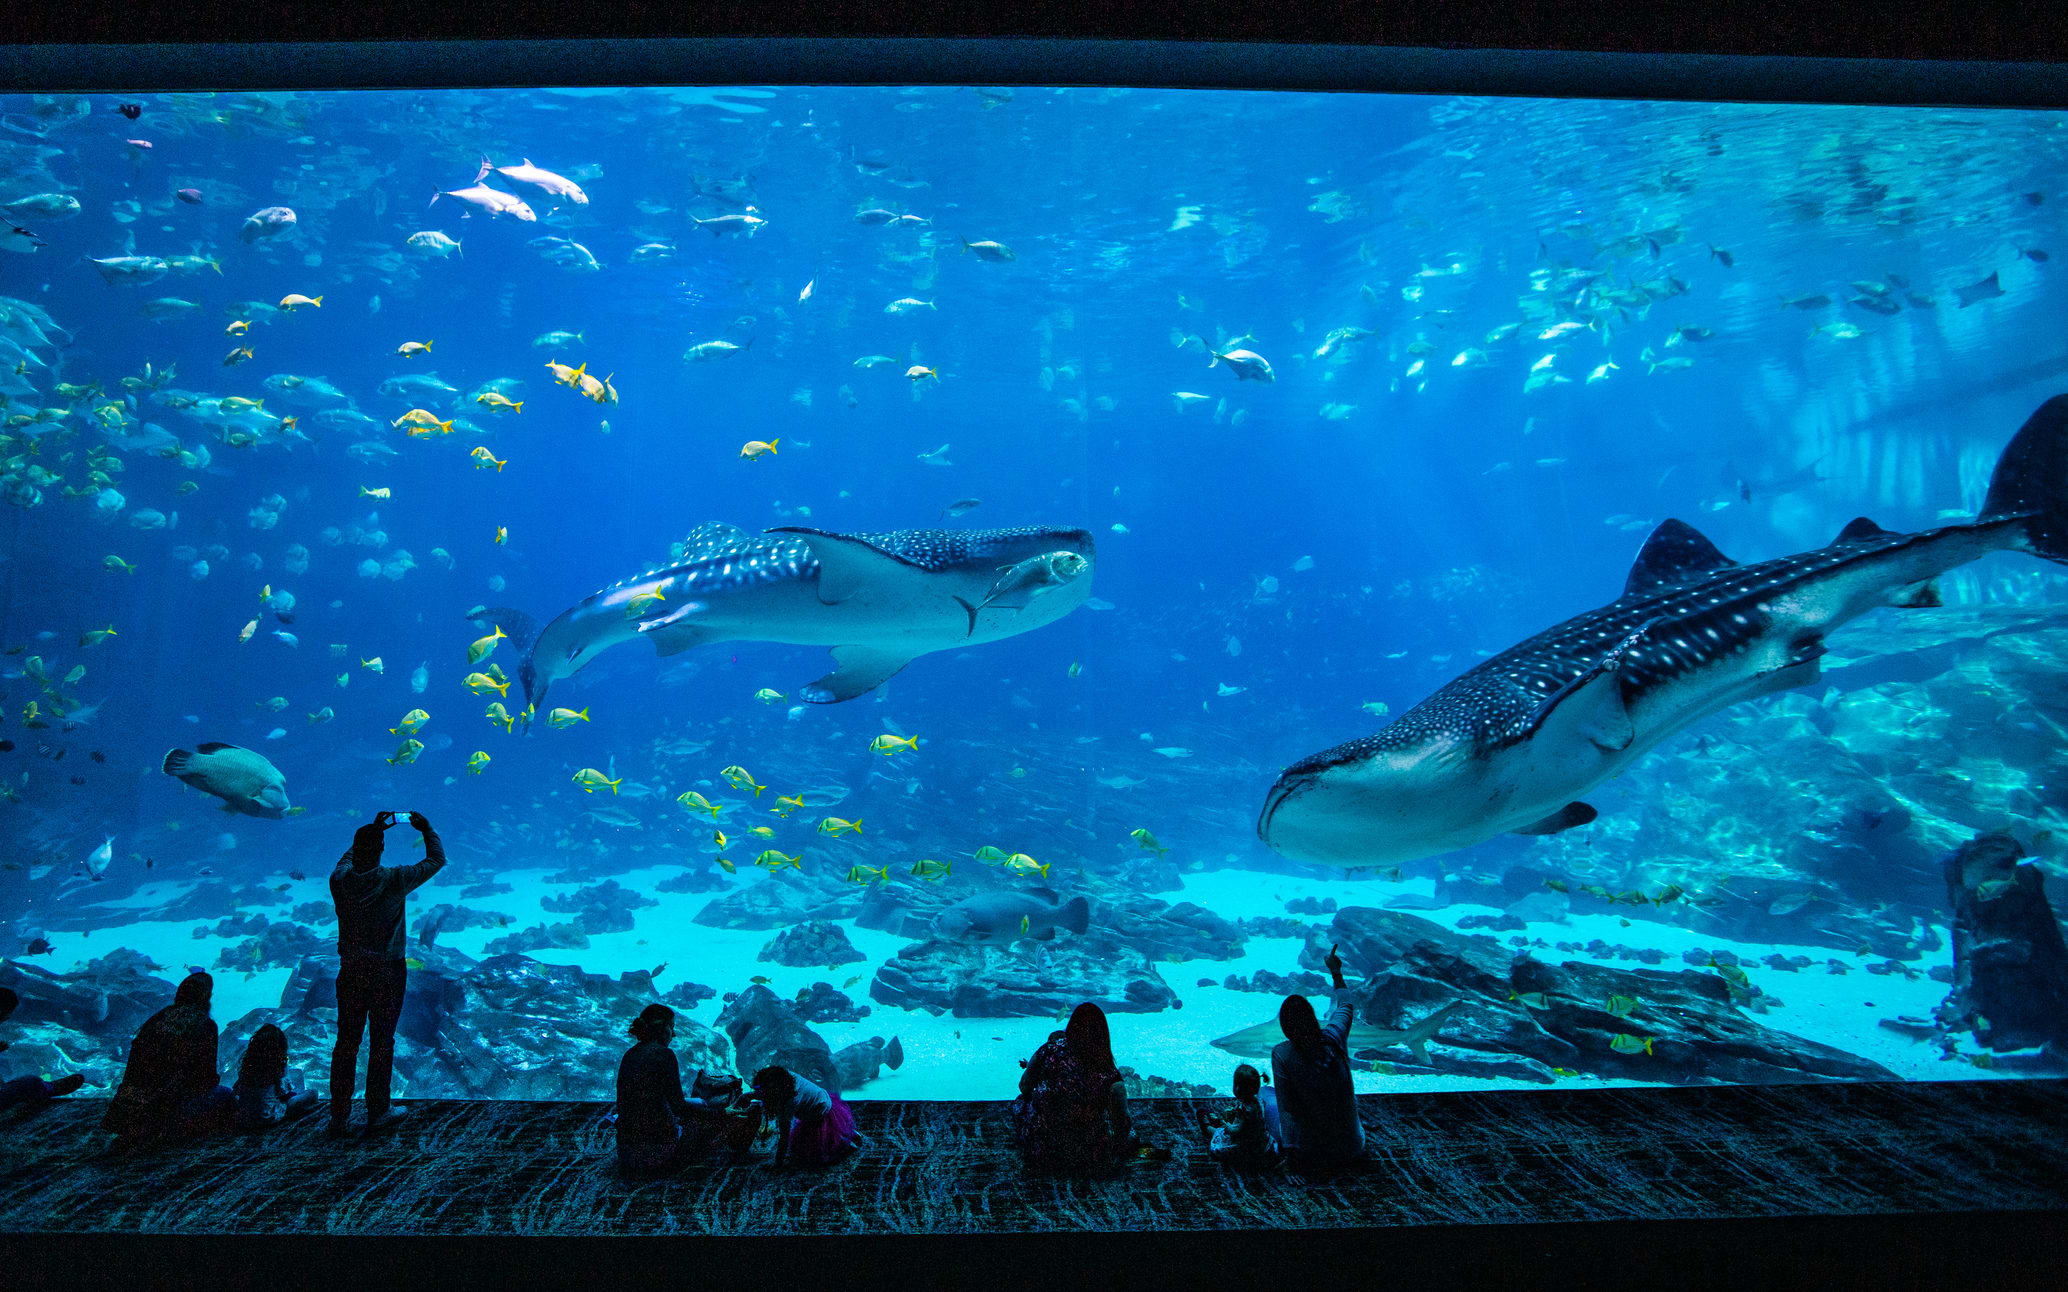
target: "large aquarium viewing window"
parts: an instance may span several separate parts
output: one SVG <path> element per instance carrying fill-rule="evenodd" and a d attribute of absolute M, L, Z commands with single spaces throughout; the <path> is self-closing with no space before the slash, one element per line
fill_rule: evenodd
<path fill-rule="evenodd" d="M 211 971 L 226 1072 L 263 1023 L 286 1032 L 291 1065 L 324 1090 L 338 1020 L 335 867 L 379 813 L 423 814 L 448 862 L 407 900 L 397 1098 L 606 1099 L 640 1009 L 672 1005 L 682 1067 L 745 1075 L 777 1062 L 850 1099 L 1012 1099 L 1025 1061 L 1082 1001 L 1101 1006 L 1131 1094 L 1225 1094 L 1237 1063 L 1269 1068 L 1288 994 L 1327 1004 L 1331 949 L 1345 962 L 1357 1091 L 2008 1077 L 2045 1070 L 2068 1038 L 2068 958 L 2050 904 L 2068 870 L 2068 432 L 2066 116 L 2058 111 L 1227 90 L 769 86 L 0 94 L 0 984 L 20 994 L 0 1077 L 82 1075 L 86 1094 L 111 1094 L 137 1029 L 191 968 Z M 406 821 L 386 833 L 389 864 L 424 855 Z"/>

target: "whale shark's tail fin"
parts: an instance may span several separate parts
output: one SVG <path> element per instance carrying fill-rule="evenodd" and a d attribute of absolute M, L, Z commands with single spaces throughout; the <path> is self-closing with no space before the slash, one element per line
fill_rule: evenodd
<path fill-rule="evenodd" d="M 2026 549 L 2045 559 L 2068 564 L 2068 395 L 2055 395 L 2040 406 L 2006 446 L 1995 469 L 1981 515 L 1982 521 L 2025 517 L 2024 537 Z"/>
<path fill-rule="evenodd" d="M 534 710 L 543 704 L 547 682 L 538 677 L 534 664 L 534 649 L 541 631 L 541 625 L 534 617 L 522 611 L 506 607 L 482 607 L 469 614 L 470 620 L 485 628 L 500 628 L 507 638 L 519 664 L 517 672 L 523 684 L 527 702 Z"/>

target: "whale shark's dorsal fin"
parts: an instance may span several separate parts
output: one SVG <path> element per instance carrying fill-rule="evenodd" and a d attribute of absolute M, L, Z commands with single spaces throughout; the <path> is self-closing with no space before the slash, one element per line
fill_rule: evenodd
<path fill-rule="evenodd" d="M 833 649 L 835 669 L 801 689 L 798 695 L 807 702 L 821 704 L 840 702 L 864 694 L 885 682 L 912 661 L 913 655 L 861 646 L 842 646 Z"/>
<path fill-rule="evenodd" d="M 1869 518 L 1862 516 L 1851 520 L 1835 538 L 1832 545 L 1863 541 L 1895 536 L 1895 532 L 1883 528 Z"/>
<path fill-rule="evenodd" d="M 683 542 L 685 558 L 695 558 L 723 548 L 752 544 L 755 540 L 739 527 L 725 522 L 713 521 L 699 524 L 688 533 Z"/>
<path fill-rule="evenodd" d="M 1650 534 L 1640 551 L 1626 581 L 1624 596 L 1644 594 L 1685 580 L 1696 575 L 1720 570 L 1735 565 L 1710 540 L 1685 522 L 1669 518 Z"/>

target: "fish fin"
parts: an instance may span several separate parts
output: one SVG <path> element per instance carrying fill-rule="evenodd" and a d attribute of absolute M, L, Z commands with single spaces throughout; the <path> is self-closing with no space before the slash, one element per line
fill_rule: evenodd
<path fill-rule="evenodd" d="M 636 631 L 652 640 L 660 657 L 669 657 L 702 644 L 711 638 L 701 626 L 689 621 L 689 617 L 705 608 L 702 602 L 690 602 L 667 615 L 638 623 Z"/>
<path fill-rule="evenodd" d="M 1821 659 L 1827 649 L 1818 641 L 1805 646 L 1790 662 L 1759 676 L 1757 689 L 1744 698 L 1750 698 L 1810 686 L 1821 680 Z"/>
<path fill-rule="evenodd" d="M 475 623 L 484 624 L 501 633 L 509 642 L 512 648 L 527 658 L 531 655 L 541 631 L 541 625 L 534 617 L 517 609 L 505 607 L 484 608 L 468 618 Z"/>
<path fill-rule="evenodd" d="M 1981 518 L 1984 522 L 2022 515 L 2027 517 L 2023 535 L 2025 549 L 2042 558 L 2068 564 L 2068 396 L 2055 395 L 2040 406 L 2006 446 L 1993 473 Z"/>
<path fill-rule="evenodd" d="M 794 535 L 806 543 L 819 565 L 818 596 L 823 605 L 838 604 L 856 595 L 865 584 L 887 580 L 924 577 L 924 572 L 914 565 L 860 538 L 806 527 L 776 527 L 765 532 Z"/>
<path fill-rule="evenodd" d="M 493 170 L 493 164 L 488 156 L 482 155 L 479 169 L 472 183 L 479 185 Z"/>
<path fill-rule="evenodd" d="M 1630 649 L 1650 625 L 1631 634 L 1590 671 L 1558 690 L 1541 704 L 1529 722 L 1523 738 L 1538 738 L 1546 734 L 1584 740 L 1604 751 L 1627 749 L 1636 734 L 1621 692 L 1620 669 Z"/>
<path fill-rule="evenodd" d="M 1832 541 L 1832 545 L 1866 541 L 1895 536 L 1895 532 L 1885 529 L 1869 518 L 1862 516 L 1854 519 L 1847 524 Z"/>
<path fill-rule="evenodd" d="M 979 607 L 959 596 L 952 597 L 968 613 L 969 627 L 968 635 L 973 636 Z"/>
<path fill-rule="evenodd" d="M 189 762 L 195 755 L 191 751 L 176 748 L 166 754 L 162 763 L 162 770 L 166 774 L 183 779 L 187 772 Z"/>
<path fill-rule="evenodd" d="M 1685 581 L 1693 576 L 1728 568 L 1736 564 L 1722 553 L 1711 541 L 1691 526 L 1677 519 L 1667 519 L 1646 538 L 1626 581 L 1624 596 L 1640 594 Z"/>
<path fill-rule="evenodd" d="M 1543 819 L 1515 829 L 1509 833 L 1521 835 L 1546 835 L 1553 834 L 1588 824 L 1597 819 L 1598 811 L 1590 805 L 1576 800 Z"/>
<path fill-rule="evenodd" d="M 543 700 L 546 688 L 543 683 L 534 688 L 534 680 L 537 676 L 533 653 L 543 627 L 535 618 L 522 611 L 506 607 L 483 608 L 467 617 L 477 625 L 487 625 L 501 632 L 508 640 L 519 661 L 518 674 L 524 681 L 527 700 L 534 706 Z M 501 692 L 507 699 L 507 683 Z"/>
<path fill-rule="evenodd" d="M 203 754 L 211 754 L 219 752 L 238 749 L 239 747 L 226 742 L 204 742 L 197 746 L 197 752 Z"/>
<path fill-rule="evenodd" d="M 1889 604 L 1898 608 L 1941 608 L 1944 604 L 1936 579 L 1928 579 L 1918 583 L 1905 586 L 1896 590 Z"/>
<path fill-rule="evenodd" d="M 905 667 L 915 656 L 858 645 L 833 647 L 835 669 L 799 690 L 798 695 L 809 703 L 828 704 L 851 699 L 873 690 Z"/>
<path fill-rule="evenodd" d="M 1086 897 L 1079 895 L 1062 904 L 1057 924 L 1076 934 L 1083 934 L 1088 926 L 1089 910 L 1089 903 Z"/>

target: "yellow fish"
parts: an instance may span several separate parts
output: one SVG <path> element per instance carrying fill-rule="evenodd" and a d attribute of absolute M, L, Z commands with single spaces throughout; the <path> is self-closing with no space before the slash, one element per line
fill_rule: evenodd
<path fill-rule="evenodd" d="M 921 859 L 912 866 L 912 874 L 924 880 L 937 881 L 951 875 L 952 863 L 929 859 Z"/>
<path fill-rule="evenodd" d="M 690 810 L 708 812 L 715 821 L 722 808 L 712 803 L 699 793 L 689 789 L 677 797 L 676 801 Z M 723 836 L 719 835 L 719 847 L 724 848 Z"/>
<path fill-rule="evenodd" d="M 572 778 L 576 784 L 580 784 L 586 792 L 593 793 L 597 788 L 607 786 L 611 789 L 612 794 L 616 795 L 618 786 L 622 783 L 622 778 L 614 780 L 608 777 L 604 773 L 592 768 L 582 768 Z"/>
<path fill-rule="evenodd" d="M 757 856 L 755 864 L 773 871 L 787 866 L 792 869 L 800 870 L 801 854 L 797 856 L 789 856 L 773 849 L 763 851 Z"/>
<path fill-rule="evenodd" d="M 757 798 L 765 787 L 756 783 L 750 774 L 742 766 L 732 765 L 721 770 L 720 776 L 736 789 L 745 790 L 751 788 Z"/>
<path fill-rule="evenodd" d="M 995 864 L 1006 860 L 1007 854 L 1000 849 L 992 845 L 982 845 L 973 855 L 974 859 L 984 864 Z"/>
<path fill-rule="evenodd" d="M 775 834 L 774 830 L 768 826 L 748 826 L 747 833 L 765 840 L 772 839 Z"/>
<path fill-rule="evenodd" d="M 476 396 L 474 402 L 497 411 L 506 410 L 521 414 L 523 401 L 513 401 L 495 391 L 484 391 Z"/>
<path fill-rule="evenodd" d="M 497 545 L 505 545 L 507 540 L 507 527 L 503 526 L 498 526 L 495 531 L 494 542 Z"/>
<path fill-rule="evenodd" d="M 236 366 L 254 357 L 254 350 L 249 346 L 233 349 L 222 359 L 222 367 Z"/>
<path fill-rule="evenodd" d="M 1642 1053 L 1648 1055 L 1653 1054 L 1653 1037 L 1640 1037 L 1620 1033 L 1611 1036 L 1610 1047 L 1612 1051 L 1622 1054 L 1631 1054 Z"/>
<path fill-rule="evenodd" d="M 396 356 L 410 357 L 420 354 L 429 354 L 432 348 L 432 342 L 411 342 L 402 343 L 395 352 Z"/>
<path fill-rule="evenodd" d="M 713 837 L 713 841 L 716 847 L 722 851 L 728 844 L 729 840 L 723 831 L 714 831 Z"/>
<path fill-rule="evenodd" d="M 871 750 L 886 756 L 891 756 L 901 749 L 917 752 L 918 744 L 918 737 L 899 737 L 886 733 L 875 737 L 870 744 Z"/>
<path fill-rule="evenodd" d="M 414 763 L 425 747 L 422 742 L 412 738 L 404 740 L 394 755 L 385 760 L 392 765 Z"/>
<path fill-rule="evenodd" d="M 904 375 L 910 380 L 916 382 L 921 380 L 930 379 L 939 380 L 937 368 L 914 365 L 908 369 Z"/>
<path fill-rule="evenodd" d="M 771 811 L 786 819 L 793 812 L 805 806 L 800 796 L 781 796 L 776 801 L 777 806 L 770 808 Z"/>
<path fill-rule="evenodd" d="M 857 864 L 851 867 L 845 878 L 848 882 L 865 884 L 888 882 L 888 866 L 869 867 Z"/>
<path fill-rule="evenodd" d="M 491 761 L 491 757 L 484 751 L 475 751 L 468 759 L 468 767 L 473 774 L 479 775 Z"/>
<path fill-rule="evenodd" d="M 578 388 L 582 377 L 585 373 L 586 363 L 578 367 L 570 367 L 549 360 L 545 365 L 552 371 L 554 382 L 572 388 Z"/>
<path fill-rule="evenodd" d="M 1006 860 L 1005 865 L 1012 873 L 1022 876 L 1038 874 L 1045 880 L 1051 863 L 1038 863 L 1028 855 L 1021 853 L 1015 853 Z"/>
<path fill-rule="evenodd" d="M 402 718 L 398 726 L 390 729 L 392 734 L 411 736 L 430 720 L 430 715 L 424 709 L 418 708 L 410 711 Z"/>
<path fill-rule="evenodd" d="M 633 594 L 627 603 L 625 618 L 630 619 L 639 618 L 647 608 L 656 603 L 665 601 L 665 595 L 654 588 Z"/>
<path fill-rule="evenodd" d="M 492 466 L 499 474 L 508 461 L 496 459 L 486 446 L 476 446 L 468 455 L 475 461 L 477 470 Z"/>
<path fill-rule="evenodd" d="M 783 694 L 770 688 L 762 688 L 755 693 L 755 698 L 766 704 L 771 704 L 779 702 L 786 698 Z"/>
<path fill-rule="evenodd" d="M 291 312 L 303 307 L 321 308 L 323 297 L 319 296 L 313 298 L 302 294 L 289 294 L 283 298 L 279 304 L 280 309 Z"/>
<path fill-rule="evenodd" d="M 387 500 L 391 498 L 391 488 L 385 486 L 371 488 L 361 485 L 358 489 L 358 497 L 369 497 L 381 500 Z"/>
<path fill-rule="evenodd" d="M 482 672 L 474 672 L 465 677 L 463 684 L 476 694 L 485 694 L 493 691 L 507 699 L 509 685 L 507 681 L 499 681 Z"/>
<path fill-rule="evenodd" d="M 773 455 L 777 453 L 778 439 L 769 441 L 750 440 L 743 447 L 739 456 L 746 459 L 756 459 L 765 455 Z"/>
<path fill-rule="evenodd" d="M 861 835 L 862 831 L 859 819 L 852 821 L 830 816 L 821 820 L 817 827 L 819 833 L 836 837 L 843 834 Z"/>
<path fill-rule="evenodd" d="M 111 571 L 118 571 L 126 573 L 133 573 L 139 566 L 127 562 L 118 556 L 110 555 L 104 559 L 104 567 Z"/>
<path fill-rule="evenodd" d="M 382 657 L 376 656 L 369 659 L 362 658 L 361 667 L 378 674 L 384 674 L 384 662 Z"/>
<path fill-rule="evenodd" d="M 582 375 L 576 388 L 579 394 L 598 404 L 615 404 L 618 400 L 617 392 L 611 384 L 613 373 L 603 379 L 597 379 L 592 376 Z"/>
<path fill-rule="evenodd" d="M 251 326 L 248 320 L 233 320 L 225 329 L 225 336 L 238 337 L 245 335 Z"/>
<path fill-rule="evenodd" d="M 391 427 L 400 428 L 409 426 L 411 435 L 416 436 L 421 432 L 426 436 L 434 431 L 440 434 L 451 434 L 453 424 L 451 419 L 440 420 L 435 414 L 428 410 L 417 408 L 410 410 L 391 423 Z"/>
<path fill-rule="evenodd" d="M 498 641 L 506 639 L 507 635 L 498 625 L 491 634 L 480 638 L 471 643 L 468 649 L 468 657 L 470 665 L 477 664 L 494 650 Z"/>
<path fill-rule="evenodd" d="M 81 636 L 79 643 L 81 647 L 89 647 L 98 644 L 106 639 L 117 635 L 115 628 L 111 624 L 108 628 L 99 630 L 90 630 Z"/>
<path fill-rule="evenodd" d="M 1130 837 L 1134 839 L 1143 850 L 1156 852 L 1160 856 L 1166 855 L 1169 849 L 1161 844 L 1151 831 L 1145 827 L 1130 831 Z"/>
<path fill-rule="evenodd" d="M 728 874 L 736 874 L 735 864 L 728 858 L 721 856 L 715 859 L 717 864 Z"/>
<path fill-rule="evenodd" d="M 587 706 L 578 711 L 562 707 L 551 710 L 548 715 L 549 726 L 557 730 L 564 729 L 578 722 L 590 722 Z"/>
<path fill-rule="evenodd" d="M 490 720 L 501 724 L 507 733 L 513 730 L 515 718 L 507 710 L 503 703 L 497 701 L 490 704 L 484 713 Z"/>

